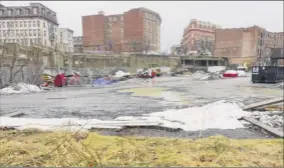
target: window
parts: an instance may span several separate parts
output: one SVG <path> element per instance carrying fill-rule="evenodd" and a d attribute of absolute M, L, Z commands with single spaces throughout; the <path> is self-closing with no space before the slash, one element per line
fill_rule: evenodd
<path fill-rule="evenodd" d="M 12 10 L 8 10 L 8 15 L 12 15 Z"/>
<path fill-rule="evenodd" d="M 38 13 L 37 8 L 33 8 L 33 14 L 37 14 Z"/>
<path fill-rule="evenodd" d="M 30 11 L 29 9 L 25 9 L 25 15 L 29 15 Z"/>
<path fill-rule="evenodd" d="M 4 10 L 0 10 L 0 15 L 4 15 Z"/>
<path fill-rule="evenodd" d="M 24 26 L 22 25 L 22 21 L 20 21 L 20 23 L 19 27 L 20 27 Z"/>
<path fill-rule="evenodd" d="M 43 7 L 42 9 L 42 13 L 44 16 L 45 12 L 45 9 Z"/>
<path fill-rule="evenodd" d="M 28 27 L 31 27 L 31 21 L 28 21 Z"/>
<path fill-rule="evenodd" d="M 46 25 L 45 22 L 43 22 L 43 26 L 45 29 Z"/>
<path fill-rule="evenodd" d="M 33 27 L 36 27 L 36 21 L 33 21 Z"/>
<path fill-rule="evenodd" d="M 37 26 L 40 27 L 40 21 L 38 19 L 37 24 Z"/>
<path fill-rule="evenodd" d="M 32 30 L 29 30 L 29 36 L 32 36 Z"/>
<path fill-rule="evenodd" d="M 33 30 L 33 35 L 36 36 L 36 30 Z"/>
<path fill-rule="evenodd" d="M 113 21 L 116 22 L 116 17 L 115 18 L 114 16 Z"/>
<path fill-rule="evenodd" d="M 46 31 L 44 31 L 43 35 L 45 38 L 46 34 Z"/>
<path fill-rule="evenodd" d="M 20 15 L 21 11 L 20 9 L 17 9 L 16 12 L 17 15 Z"/>
<path fill-rule="evenodd" d="M 27 27 L 27 23 L 28 22 L 24 21 L 24 27 Z"/>
<path fill-rule="evenodd" d="M 15 26 L 17 29 L 18 25 L 18 21 L 15 21 Z"/>

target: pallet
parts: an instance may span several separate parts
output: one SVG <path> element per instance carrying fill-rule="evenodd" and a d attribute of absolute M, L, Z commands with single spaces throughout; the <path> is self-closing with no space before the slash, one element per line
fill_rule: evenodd
<path fill-rule="evenodd" d="M 244 110 L 248 110 L 259 107 L 273 104 L 284 102 L 284 98 L 283 97 L 279 97 L 279 98 L 272 99 L 264 101 L 251 104 L 247 105 L 242 108 Z"/>

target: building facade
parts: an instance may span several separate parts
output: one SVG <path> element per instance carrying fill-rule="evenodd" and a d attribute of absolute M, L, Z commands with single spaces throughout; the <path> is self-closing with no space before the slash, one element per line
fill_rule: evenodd
<path fill-rule="evenodd" d="M 0 42 L 13 43 L 18 43 L 22 45 L 28 46 L 36 44 L 48 47 L 54 47 L 57 42 L 58 30 L 58 25 L 57 16 L 55 12 L 50 9 L 39 3 L 30 3 L 30 6 L 6 6 L 0 5 Z"/>
<path fill-rule="evenodd" d="M 214 56 L 219 57 L 228 57 L 231 64 L 242 64 L 246 62 L 253 63 L 251 64 L 266 65 L 270 63 L 271 48 L 275 48 L 279 48 L 277 47 L 283 48 L 283 33 L 276 33 L 270 32 L 258 26 L 254 26 L 250 27 L 244 28 L 220 29 L 216 29 L 215 39 L 215 43 Z"/>
<path fill-rule="evenodd" d="M 73 37 L 74 51 L 74 53 L 83 53 L 83 37 L 81 36 L 75 36 L 77 37 Z"/>
<path fill-rule="evenodd" d="M 196 52 L 200 54 L 205 52 L 208 53 L 212 54 L 214 49 L 214 45 L 215 31 L 216 28 L 220 28 L 220 26 L 212 23 L 198 20 L 194 19 L 192 19 L 188 25 L 184 30 L 183 36 L 181 41 L 181 45 L 183 49 L 189 52 Z"/>
<path fill-rule="evenodd" d="M 59 33 L 57 34 L 59 34 L 58 38 L 59 36 L 58 48 L 59 50 L 65 53 L 73 53 L 74 51 L 73 34 L 73 30 L 71 30 L 67 28 L 59 28 Z"/>
<path fill-rule="evenodd" d="M 83 46 L 85 50 L 102 51 L 123 52 L 160 51 L 160 32 L 161 18 L 159 14 L 155 12 L 145 8 L 135 8 L 121 14 L 115 15 L 105 15 L 104 12 L 99 12 L 98 15 L 82 16 L 83 38 Z"/>

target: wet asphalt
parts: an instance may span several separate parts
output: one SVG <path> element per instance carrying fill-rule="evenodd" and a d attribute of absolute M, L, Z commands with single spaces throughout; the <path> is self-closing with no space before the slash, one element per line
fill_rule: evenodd
<path fill-rule="evenodd" d="M 1 115 L 17 112 L 23 112 L 25 118 L 82 118 L 86 119 L 93 118 L 104 120 L 111 120 L 121 116 L 139 116 L 144 114 L 162 111 L 168 109 L 173 109 L 184 108 L 192 106 L 199 106 L 220 100 L 236 101 L 244 104 L 248 104 L 277 97 L 283 95 L 283 91 L 274 84 L 252 84 L 247 77 L 231 79 L 225 79 L 206 81 L 196 80 L 188 76 L 182 77 L 161 77 L 155 79 L 155 83 L 152 87 L 163 87 L 174 94 L 178 94 L 182 100 L 166 100 L 160 97 L 156 97 L 134 96 L 130 93 L 122 93 L 121 90 L 135 88 L 145 88 L 150 87 L 151 83 L 147 80 L 141 79 L 132 79 L 120 82 L 116 84 L 105 87 L 92 87 L 88 85 L 80 87 L 75 87 L 57 88 L 51 91 L 47 91 L 38 93 L 15 95 L 1 95 L 0 102 Z M 187 132 L 183 131 L 178 131 L 160 130 L 149 128 L 129 128 L 118 132 L 112 131 L 100 131 L 100 133 L 110 135 L 129 135 L 152 136 L 190 138 L 197 138 L 206 137 L 214 135 L 222 135 L 232 138 L 268 138 L 268 135 L 249 129 L 242 129 L 226 130 L 210 129 L 202 131 Z"/>

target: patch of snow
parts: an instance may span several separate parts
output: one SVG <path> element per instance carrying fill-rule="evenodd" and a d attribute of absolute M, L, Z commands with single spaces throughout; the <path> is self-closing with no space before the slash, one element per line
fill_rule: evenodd
<path fill-rule="evenodd" d="M 119 77 L 118 78 L 130 75 L 130 73 L 128 73 L 124 72 L 120 70 L 115 73 L 115 77 Z"/>
<path fill-rule="evenodd" d="M 40 92 L 42 91 L 38 86 L 24 83 L 17 83 L 19 84 L 12 85 L 7 87 L 0 90 L 0 94 L 14 94 L 25 93 Z"/>
<path fill-rule="evenodd" d="M 213 73 L 215 73 L 225 70 L 226 67 L 224 66 L 208 66 L 208 72 Z"/>
<path fill-rule="evenodd" d="M 75 129 L 82 128 L 80 129 L 103 128 L 121 128 L 124 126 L 140 126 L 142 125 L 147 126 L 159 125 L 164 127 L 173 128 L 178 128 L 182 129 L 186 131 L 195 131 L 208 129 L 212 128 L 219 129 L 229 129 L 242 128 L 245 126 L 237 119 L 243 116 L 247 116 L 249 113 L 242 110 L 239 104 L 232 102 L 222 101 L 217 102 L 200 107 L 194 107 L 182 109 L 174 110 L 168 110 L 161 112 L 157 112 L 140 116 L 122 116 L 117 118 L 113 121 L 105 121 L 94 119 L 87 120 L 83 119 L 71 118 L 60 118 L 62 119 L 55 118 L 43 119 L 21 118 L 0 117 L 0 126 L 13 127 L 19 129 L 32 128 L 36 128 L 44 130 L 53 130 L 66 129 L 71 126 Z"/>

